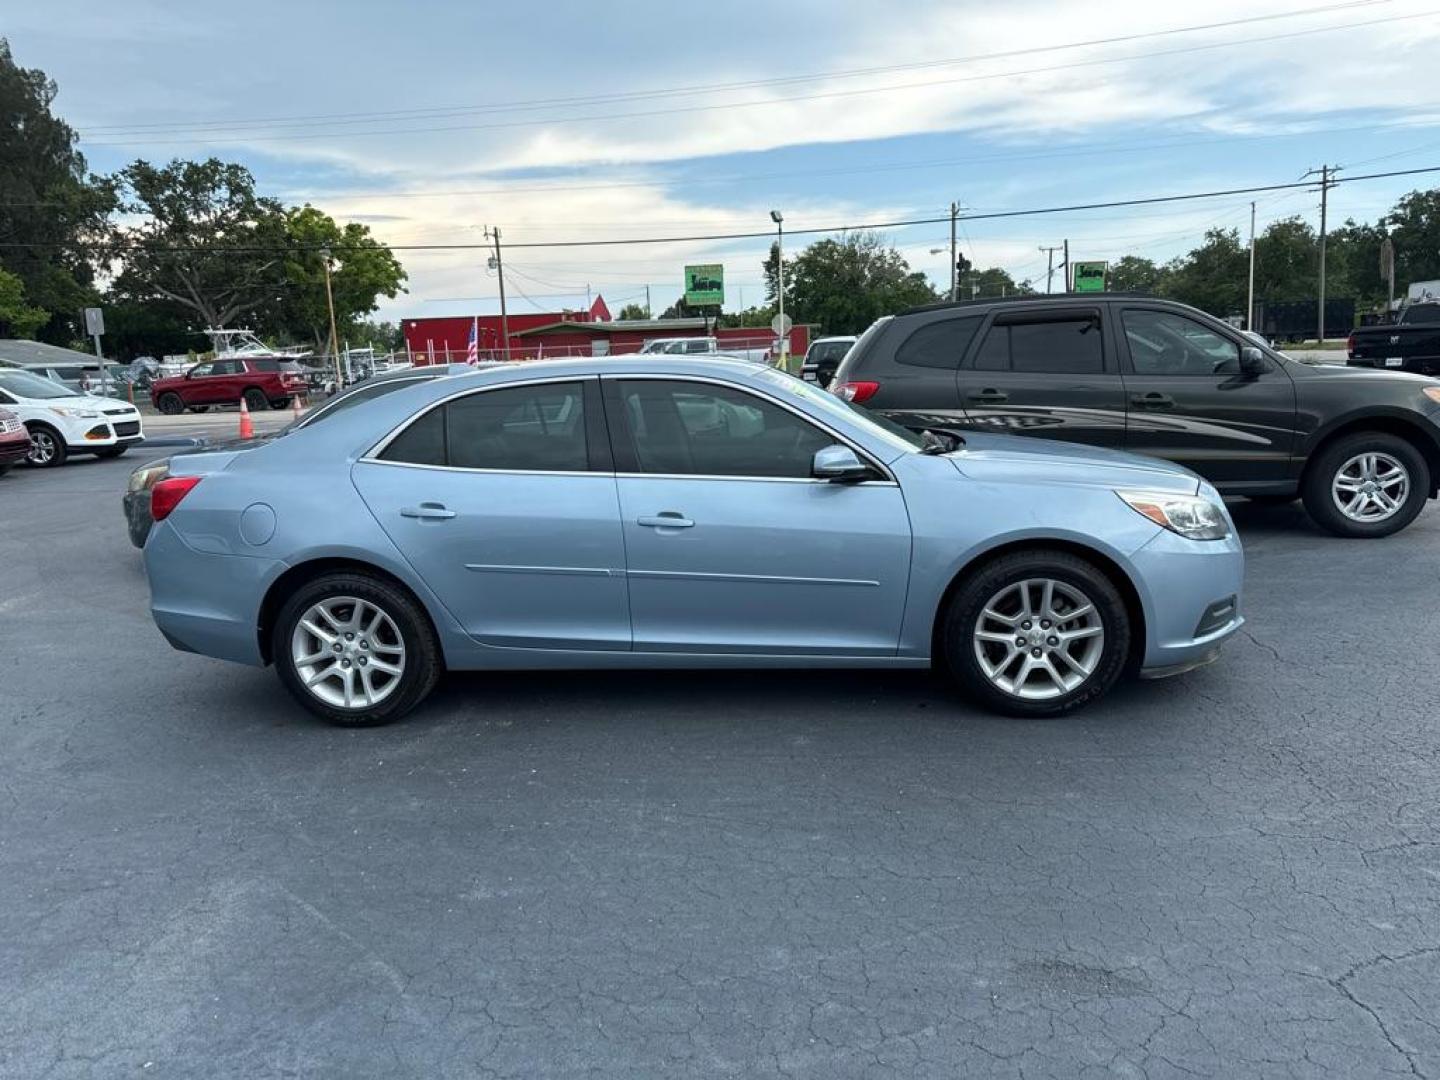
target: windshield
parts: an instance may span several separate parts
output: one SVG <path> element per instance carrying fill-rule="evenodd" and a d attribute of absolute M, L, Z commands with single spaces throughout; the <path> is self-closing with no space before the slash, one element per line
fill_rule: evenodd
<path fill-rule="evenodd" d="M 0 388 L 5 390 L 18 397 L 32 399 L 52 399 L 74 397 L 77 393 L 65 385 L 20 370 L 0 369 Z"/>
<path fill-rule="evenodd" d="M 1440 322 L 1440 304 L 1426 303 L 1409 307 L 1402 316 L 1401 322 L 1406 325 L 1435 324 Z"/>
<path fill-rule="evenodd" d="M 861 425 L 899 450 L 914 451 L 923 449 L 927 443 L 923 437 L 895 423 L 841 399 L 832 394 L 798 378 L 767 367 L 758 373 L 771 389 L 777 390 L 794 399 L 800 399 L 823 413 Z"/>

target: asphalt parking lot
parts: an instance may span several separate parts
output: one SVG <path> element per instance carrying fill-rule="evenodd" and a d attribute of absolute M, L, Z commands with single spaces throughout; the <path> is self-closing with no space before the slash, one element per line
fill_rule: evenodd
<path fill-rule="evenodd" d="M 118 501 L 134 455 L 0 478 L 0 1075 L 8 1077 L 952 1077 L 1440 1076 L 1440 689 L 1433 666 L 1440 634 L 1440 506 L 1387 542 L 1341 542 L 1318 533 L 1298 509 L 1235 508 L 1249 554 L 1247 629 L 1215 666 L 1168 682 L 1131 685 L 1074 719 L 1023 723 L 978 713 L 925 673 L 618 673 L 453 676 L 407 723 L 369 731 L 328 729 L 291 704 L 272 674 L 172 652 L 149 621 L 140 555 L 127 544 Z"/>

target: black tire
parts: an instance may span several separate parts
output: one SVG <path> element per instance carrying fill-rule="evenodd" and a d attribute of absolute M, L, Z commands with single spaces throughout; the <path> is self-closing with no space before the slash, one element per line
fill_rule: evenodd
<path fill-rule="evenodd" d="M 117 458 L 123 456 L 129 449 L 129 444 L 123 444 L 94 451 L 94 456 L 98 458 L 107 460 Z"/>
<path fill-rule="evenodd" d="M 156 403 L 158 411 L 165 415 L 181 415 L 185 410 L 185 404 L 178 394 L 172 392 L 168 392 L 161 395 Z"/>
<path fill-rule="evenodd" d="M 328 723 L 345 727 L 368 727 L 394 722 L 417 705 L 433 690 L 443 670 L 443 662 L 438 639 L 425 611 L 409 592 L 388 581 L 359 572 L 327 574 L 302 586 L 283 603 L 273 625 L 270 647 L 280 681 L 299 703 Z M 393 622 L 405 647 L 405 664 L 394 690 L 373 707 L 347 709 L 324 702 L 303 684 L 290 646 L 301 617 L 313 604 L 338 596 L 360 599 L 382 610 Z"/>
<path fill-rule="evenodd" d="M 250 412 L 255 412 L 269 410 L 269 400 L 264 391 L 256 387 L 252 387 L 245 390 L 242 396 L 244 402 Z"/>
<path fill-rule="evenodd" d="M 1302 493 L 1306 509 L 1317 524 L 1334 535 L 1347 538 L 1379 538 L 1392 535 L 1407 527 L 1422 510 L 1431 490 L 1430 469 L 1423 454 L 1404 438 L 1384 432 L 1361 432 L 1340 439 L 1321 450 L 1311 461 L 1302 484 Z M 1347 516 L 1337 504 L 1333 489 L 1337 474 L 1359 455 L 1370 453 L 1384 455 L 1404 468 L 1408 474 L 1408 491 L 1397 510 L 1385 518 L 1371 522 L 1357 521 Z"/>
<path fill-rule="evenodd" d="M 30 433 L 32 444 L 31 454 L 27 459 L 27 463 L 33 467 L 45 468 L 63 466 L 68 458 L 68 447 L 62 435 L 55 429 L 43 423 L 31 423 L 26 425 Z M 43 460 L 37 459 L 37 455 L 44 455 Z"/>
<path fill-rule="evenodd" d="M 0 477 L 4 476 L 13 468 L 13 464 L 0 464 Z"/>
<path fill-rule="evenodd" d="M 1130 615 L 1116 584 L 1094 564 L 1071 553 L 1037 548 L 1001 556 L 970 572 L 953 594 L 942 617 L 941 661 L 968 696 L 994 711 L 1021 717 L 1049 717 L 1070 713 L 1105 695 L 1123 673 L 1129 658 L 1132 631 Z M 1090 673 L 1064 693 L 1035 701 L 998 686 L 980 665 L 975 635 L 982 612 L 998 595 L 1025 582 L 1049 579 L 1075 591 L 1090 601 L 1103 633 Z M 1017 650 L 1014 657 L 1023 664 L 1028 649 Z M 1016 635 L 1028 635 L 1017 626 Z"/>

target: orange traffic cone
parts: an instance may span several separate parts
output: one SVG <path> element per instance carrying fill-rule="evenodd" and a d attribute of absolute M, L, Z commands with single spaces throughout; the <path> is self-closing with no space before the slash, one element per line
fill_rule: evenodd
<path fill-rule="evenodd" d="M 301 402 L 300 395 L 297 394 L 292 397 L 292 410 L 293 418 L 296 422 L 301 418 L 302 414 Z"/>
<path fill-rule="evenodd" d="M 239 435 L 240 439 L 248 439 L 253 438 L 255 433 L 252 419 L 246 402 L 242 399 L 240 406 Z"/>

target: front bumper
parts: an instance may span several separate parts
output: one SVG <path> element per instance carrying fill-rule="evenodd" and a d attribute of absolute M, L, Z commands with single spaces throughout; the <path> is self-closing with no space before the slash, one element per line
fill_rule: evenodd
<path fill-rule="evenodd" d="M 1146 613 L 1146 640 L 1140 675 L 1148 679 L 1186 672 L 1214 661 L 1222 644 L 1244 625 L 1241 600 L 1245 557 L 1236 536 L 1220 541 L 1192 541 L 1166 530 L 1161 532 L 1131 557 Z"/>
<path fill-rule="evenodd" d="M 7 440 L 0 444 L 0 466 L 6 466 L 20 463 L 26 460 L 31 450 L 31 444 L 28 438 L 22 438 L 18 440 Z"/>
<path fill-rule="evenodd" d="M 104 449 L 109 447 L 134 445 L 142 442 L 144 438 L 142 422 L 138 413 L 104 418 L 96 420 L 82 419 L 73 421 L 71 428 L 66 433 L 67 445 L 72 452 L 82 452 L 88 449 Z"/>

